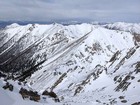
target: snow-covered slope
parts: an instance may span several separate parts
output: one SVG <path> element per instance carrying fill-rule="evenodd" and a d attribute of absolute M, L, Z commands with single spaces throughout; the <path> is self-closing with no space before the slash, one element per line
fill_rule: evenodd
<path fill-rule="evenodd" d="M 3 105 L 49 105 L 47 104 L 52 105 L 63 105 L 60 103 L 55 103 L 51 98 L 47 98 L 47 100 L 42 98 L 41 99 L 39 102 L 35 102 L 28 99 L 25 99 L 25 101 L 19 93 L 19 89 L 22 87 L 26 87 L 24 86 L 22 86 L 18 85 L 18 81 L 13 81 L 9 80 L 8 83 L 9 81 L 12 85 L 13 83 L 14 89 L 12 92 L 8 90 L 5 90 L 2 88 L 5 84 L 5 80 L 4 82 L 3 78 L 1 78 L 0 83 L 0 99 L 1 103 L 0 104 Z"/>
<path fill-rule="evenodd" d="M 115 22 L 117 23 L 107 24 L 103 26 L 110 29 L 125 31 L 128 32 L 131 32 L 133 34 L 140 34 L 140 23 L 131 23 L 119 22 Z"/>
<path fill-rule="evenodd" d="M 10 79 L 14 79 L 22 81 L 26 81 L 28 86 L 32 89 L 39 92 L 41 94 L 46 90 L 50 90 L 55 92 L 59 97 L 62 103 L 73 103 L 80 104 L 84 103 L 93 104 L 107 104 L 112 105 L 116 104 L 119 105 L 124 104 L 128 105 L 137 102 L 139 102 L 140 98 L 139 99 L 140 92 L 138 91 L 140 87 L 140 80 L 139 76 L 140 68 L 140 47 L 140 41 L 138 36 L 134 35 L 123 28 L 124 29 L 113 30 L 107 29 L 100 26 L 88 24 L 71 25 L 65 26 L 58 24 L 45 25 L 31 24 L 25 26 L 21 26 L 16 24 L 12 24 L 11 26 L 8 26 L 4 29 L 0 31 L 0 75 L 6 78 Z M 140 31 L 137 28 L 136 32 Z M 117 31 L 122 30 L 124 31 Z"/>

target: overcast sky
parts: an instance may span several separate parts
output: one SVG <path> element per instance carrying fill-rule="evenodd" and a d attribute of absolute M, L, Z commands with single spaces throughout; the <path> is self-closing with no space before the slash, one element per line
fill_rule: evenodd
<path fill-rule="evenodd" d="M 90 22 L 92 21 L 107 22 L 123 21 L 128 22 L 140 22 L 140 0 L 0 0 L 0 20 L 4 20 L 9 21 L 9 20 L 22 21 L 39 21 L 54 22 L 71 21 L 75 21 Z"/>

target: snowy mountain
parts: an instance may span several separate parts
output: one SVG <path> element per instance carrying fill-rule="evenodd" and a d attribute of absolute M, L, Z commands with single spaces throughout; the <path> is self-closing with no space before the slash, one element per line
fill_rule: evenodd
<path fill-rule="evenodd" d="M 119 22 L 115 22 L 117 23 L 107 24 L 103 26 L 109 29 L 119 30 L 122 31 L 131 32 L 133 34 L 138 34 L 139 36 L 140 32 L 140 23 L 131 23 Z"/>
<path fill-rule="evenodd" d="M 135 105 L 139 105 L 140 100 L 139 96 L 140 80 L 139 76 L 140 70 L 140 25 L 138 24 L 121 23 L 107 24 L 103 27 L 102 25 L 85 24 L 70 25 L 66 26 L 59 24 L 42 25 L 36 24 L 30 24 L 22 26 L 15 23 L 5 28 L 0 30 L 0 76 L 8 80 L 16 80 L 24 82 L 26 86 L 30 89 L 38 92 L 38 94 L 42 94 L 45 90 L 50 91 L 54 91 L 60 99 L 60 103 L 67 104 L 76 104 L 107 105 L 129 105 L 133 104 Z M 19 87 L 16 84 L 15 88 Z M 1 89 L 0 91 L 6 91 Z M 11 94 L 17 94 L 17 92 Z M 40 103 L 43 101 L 39 101 Z"/>

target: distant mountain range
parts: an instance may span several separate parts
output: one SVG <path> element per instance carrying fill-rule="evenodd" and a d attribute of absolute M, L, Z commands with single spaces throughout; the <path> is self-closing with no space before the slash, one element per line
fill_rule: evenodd
<path fill-rule="evenodd" d="M 14 23 L 18 23 L 20 25 L 35 24 L 52 24 L 52 22 L 47 22 L 43 21 L 45 22 L 37 21 L 0 21 L 0 28 L 3 28 L 7 26 L 8 25 L 10 25 Z M 80 24 L 83 22 L 74 21 L 70 21 L 68 22 L 58 22 L 59 24 L 68 25 Z M 94 21 L 96 22 L 89 22 L 92 24 L 98 24 L 103 25 L 108 23 L 104 22 L 98 22 Z M 55 22 L 54 21 L 54 23 L 55 23 Z"/>

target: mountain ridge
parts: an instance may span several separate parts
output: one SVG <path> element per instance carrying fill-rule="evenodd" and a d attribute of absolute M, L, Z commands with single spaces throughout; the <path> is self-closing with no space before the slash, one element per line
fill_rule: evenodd
<path fill-rule="evenodd" d="M 0 32 L 0 72 L 4 74 L 6 79 L 14 79 L 27 82 L 27 86 L 41 94 L 46 90 L 51 90 L 58 94 L 59 97 L 64 97 L 63 103 L 81 103 L 96 102 L 99 104 L 123 104 L 121 103 L 130 104 L 139 101 L 138 97 L 140 93 L 138 92 L 139 84 L 137 81 L 139 80 L 139 63 L 140 41 L 136 39 L 140 38 L 139 31 L 135 30 L 134 26 L 138 27 L 138 25 L 135 25 L 127 30 L 129 25 L 124 25 L 122 29 L 123 22 L 121 25 L 108 24 L 104 25 L 97 25 L 89 24 L 83 23 L 85 24 L 71 25 L 66 26 L 59 24 L 42 25 L 36 24 L 30 24 L 23 26 L 17 24 L 13 24 L 4 28 Z M 125 99 L 121 100 L 120 101 L 119 97 L 124 95 Z M 115 26 L 121 28 L 112 28 Z M 131 98 L 130 94 L 134 94 Z M 139 36 L 136 37 L 135 34 Z"/>

